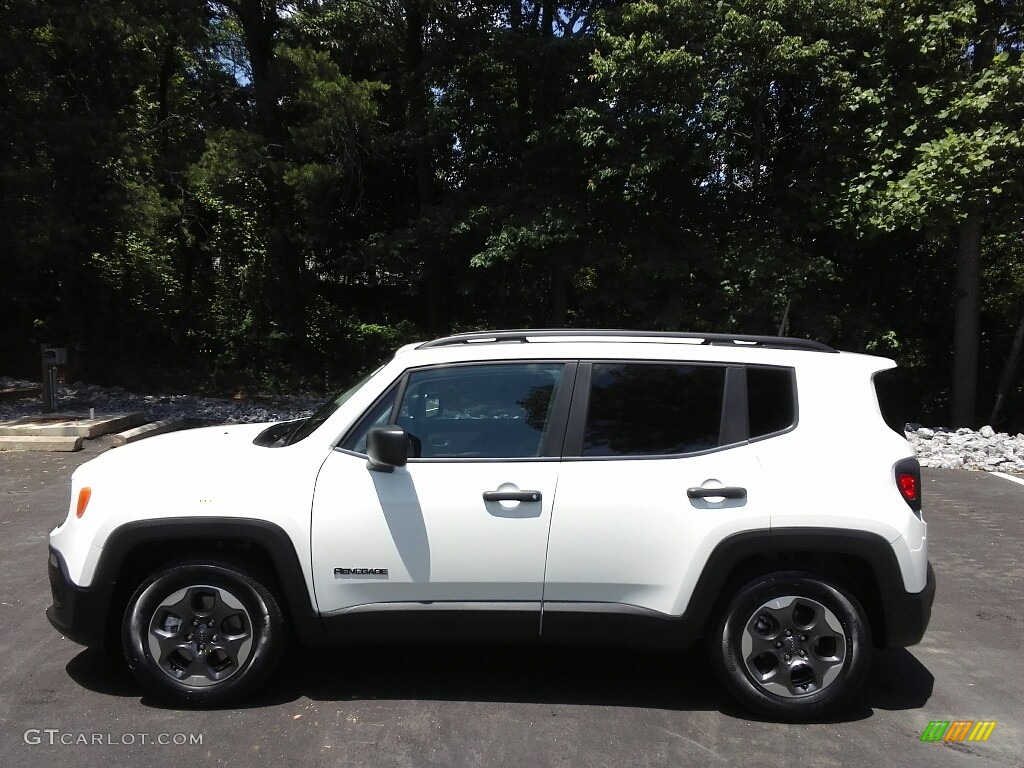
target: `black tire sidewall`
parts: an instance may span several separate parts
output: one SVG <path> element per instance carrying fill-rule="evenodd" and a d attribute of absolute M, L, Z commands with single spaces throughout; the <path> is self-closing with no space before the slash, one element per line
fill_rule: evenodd
<path fill-rule="evenodd" d="M 855 598 L 834 584 L 813 575 L 795 572 L 778 574 L 754 580 L 741 589 L 718 621 L 709 648 L 716 670 L 735 698 L 760 713 L 775 718 L 790 720 L 803 720 L 823 717 L 834 712 L 855 694 L 866 676 L 871 654 L 871 636 L 864 612 Z M 787 595 L 802 596 L 819 602 L 835 614 L 843 630 L 848 654 L 839 675 L 825 688 L 800 697 L 788 698 L 765 691 L 750 675 L 742 658 L 742 634 L 750 617 L 765 602 Z"/>
<path fill-rule="evenodd" d="M 205 563 L 188 563 L 169 568 L 153 575 L 140 586 L 127 605 L 122 628 L 122 645 L 129 667 L 147 692 L 165 701 L 178 704 L 198 706 L 218 704 L 240 696 L 258 686 L 268 676 L 277 660 L 283 640 L 283 623 L 277 602 L 269 590 L 244 572 L 229 564 L 209 562 Z M 223 589 L 235 596 L 248 612 L 253 634 L 253 645 L 249 656 L 240 669 L 223 681 L 206 687 L 189 686 L 173 679 L 163 672 L 150 652 L 148 640 L 149 629 L 154 613 L 167 596 L 181 589 L 196 585 L 206 585 Z"/>

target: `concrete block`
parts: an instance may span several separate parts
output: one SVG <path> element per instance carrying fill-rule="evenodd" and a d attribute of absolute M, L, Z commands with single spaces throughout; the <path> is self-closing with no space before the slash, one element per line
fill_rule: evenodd
<path fill-rule="evenodd" d="M 120 446 L 153 436 L 183 429 L 188 426 L 188 421 L 184 419 L 175 419 L 171 418 L 150 423 L 120 433 L 114 436 L 113 441 L 115 446 Z"/>
<path fill-rule="evenodd" d="M 82 450 L 83 437 L 78 436 L 40 436 L 25 435 L 21 436 L 0 436 L 0 451 L 10 450 L 27 451 L 53 451 L 70 452 Z"/>
<path fill-rule="evenodd" d="M 10 387 L 0 389 L 0 402 L 11 401 L 32 398 L 41 396 L 42 392 L 41 387 Z"/>
<path fill-rule="evenodd" d="M 145 415 L 140 412 L 100 415 L 91 419 L 85 415 L 60 414 L 24 417 L 14 421 L 0 423 L 0 436 L 79 437 L 90 439 L 98 436 L 120 431 L 145 423 Z"/>

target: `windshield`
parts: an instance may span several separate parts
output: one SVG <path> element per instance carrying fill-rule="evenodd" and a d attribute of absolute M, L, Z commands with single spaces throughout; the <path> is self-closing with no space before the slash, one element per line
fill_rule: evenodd
<path fill-rule="evenodd" d="M 318 428 L 346 402 L 368 381 L 380 371 L 384 366 L 382 366 L 361 379 L 353 386 L 325 403 L 309 417 L 298 424 L 296 428 L 288 438 L 285 444 L 290 445 L 302 440 Z"/>

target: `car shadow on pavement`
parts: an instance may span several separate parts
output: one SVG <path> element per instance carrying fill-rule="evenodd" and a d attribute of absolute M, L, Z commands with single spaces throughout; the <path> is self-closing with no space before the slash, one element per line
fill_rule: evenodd
<path fill-rule="evenodd" d="M 695 650 L 684 653 L 619 649 L 476 645 L 356 646 L 334 650 L 309 650 L 293 645 L 269 681 L 251 698 L 228 706 L 232 709 L 268 708 L 307 698 L 316 701 L 374 700 L 420 700 L 530 703 L 651 708 L 684 711 L 718 711 L 737 719 L 758 720 L 732 700 L 717 681 L 702 652 Z M 911 653 L 901 649 L 877 653 L 867 684 L 845 712 L 827 722 L 847 722 L 870 718 L 875 709 L 890 710 L 916 709 L 925 705 L 931 694 L 935 678 Z M 163 704 L 144 695 L 120 659 L 99 651 L 84 650 L 67 664 L 67 672 L 79 685 L 101 694 L 122 697 L 141 697 L 144 705 L 163 709 Z"/>
<path fill-rule="evenodd" d="M 126 665 L 123 657 L 110 651 L 90 648 L 80 652 L 66 664 L 65 669 L 69 676 L 79 685 L 91 691 L 105 695 L 123 697 L 141 696 L 142 692 Z"/>
<path fill-rule="evenodd" d="M 280 670 L 265 691 L 266 702 L 305 696 L 315 700 L 378 699 L 583 704 L 701 710 L 718 709 L 726 697 L 719 697 L 710 668 L 701 653 L 675 653 L 618 649 L 477 645 L 423 646 L 355 647 L 346 650 L 318 652 L 304 672 Z"/>
<path fill-rule="evenodd" d="M 863 692 L 859 696 L 869 707 L 890 711 L 916 709 L 924 707 L 930 698 L 934 687 L 934 678 L 930 671 L 906 648 L 875 652 L 874 662 Z"/>

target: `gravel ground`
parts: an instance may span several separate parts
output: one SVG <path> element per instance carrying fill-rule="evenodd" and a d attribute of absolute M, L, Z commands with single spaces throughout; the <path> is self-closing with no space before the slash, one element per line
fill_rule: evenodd
<path fill-rule="evenodd" d="M 269 398 L 230 399 L 187 395 L 146 395 L 129 392 L 119 387 L 105 388 L 76 381 L 73 385 L 60 387 L 58 410 L 64 413 L 81 413 L 91 408 L 107 413 L 141 411 L 151 421 L 170 418 L 181 418 L 210 423 L 258 423 L 302 418 L 311 414 L 323 401 L 308 397 L 284 396 Z M 1024 434 L 1011 435 L 997 432 L 989 425 L 978 430 L 930 428 L 917 424 L 906 424 L 905 435 L 916 450 L 923 467 L 1024 473 Z M 38 414 L 41 408 L 40 397 L 0 404 L 0 421 Z M 0 388 L 38 386 L 37 383 L 0 376 Z"/>
<path fill-rule="evenodd" d="M 119 387 L 108 388 L 76 382 L 68 386 L 59 386 L 58 413 L 82 413 L 91 408 L 104 413 L 129 412 L 143 412 L 150 421 L 172 418 L 181 418 L 220 423 L 257 423 L 295 419 L 309 416 L 324 401 L 308 397 L 286 396 L 267 398 L 232 399 L 186 395 L 146 395 L 129 392 Z M 0 403 L 0 421 L 38 414 L 41 409 L 41 397 Z M 0 377 L 0 388 L 38 386 L 39 383 Z"/>

